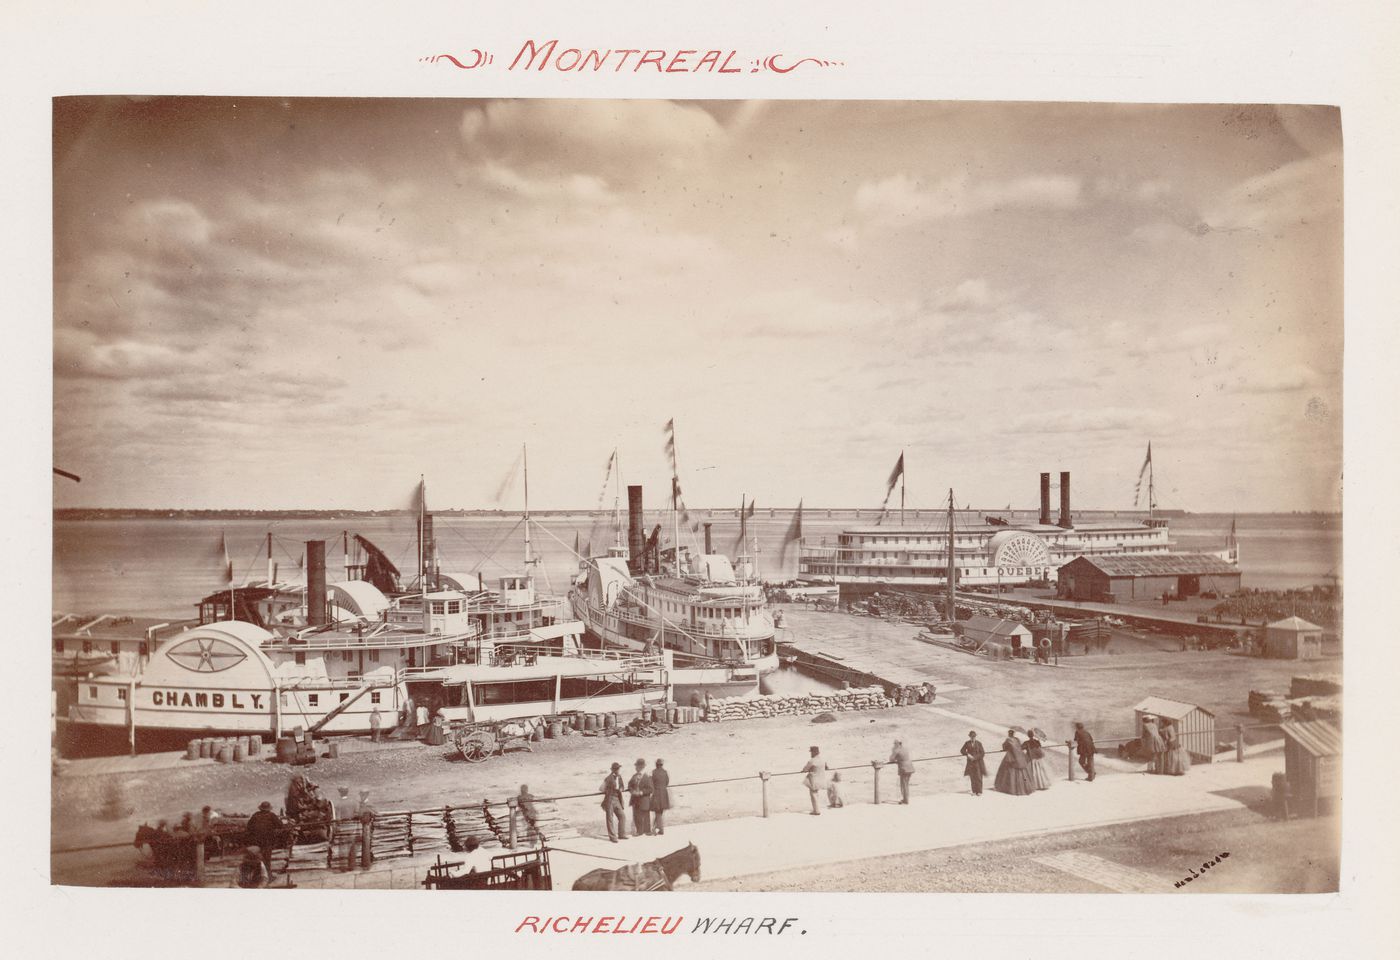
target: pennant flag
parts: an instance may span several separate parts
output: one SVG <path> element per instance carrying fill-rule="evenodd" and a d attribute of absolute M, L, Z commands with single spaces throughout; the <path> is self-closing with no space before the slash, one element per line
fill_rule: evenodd
<path fill-rule="evenodd" d="M 780 555 L 785 557 L 792 543 L 800 543 L 802 536 L 802 525 L 803 501 L 800 500 L 794 517 L 785 535 Z"/>
<path fill-rule="evenodd" d="M 905 466 L 904 453 L 902 451 L 887 481 L 887 489 L 884 500 L 882 504 L 882 510 L 888 506 L 889 500 L 896 485 L 903 476 L 905 471 Z"/>
<path fill-rule="evenodd" d="M 685 504 L 678 477 L 678 464 L 676 451 L 674 418 L 667 421 L 663 429 L 666 436 L 666 440 L 664 448 L 671 465 L 675 494 L 675 506 L 679 513 L 682 521 L 694 534 L 700 530 L 700 522 L 692 518 Z"/>
<path fill-rule="evenodd" d="M 591 542 L 591 539 L 585 543 L 583 557 L 591 557 L 593 553 Z"/>
<path fill-rule="evenodd" d="M 515 459 L 500 483 L 495 493 L 493 502 L 500 505 L 511 490 L 522 465 L 524 454 L 523 448 Z"/>
<path fill-rule="evenodd" d="M 233 585 L 233 565 L 229 555 L 226 540 L 226 535 L 221 531 L 218 552 L 222 559 L 223 581 L 225 585 Z"/>
<path fill-rule="evenodd" d="M 617 459 L 617 451 L 615 448 L 610 455 L 605 468 L 605 474 L 600 491 L 597 509 L 602 511 L 608 488 Z"/>
<path fill-rule="evenodd" d="M 405 509 L 413 515 L 417 515 L 425 511 L 426 496 L 425 481 L 421 476 L 419 483 L 415 485 L 406 506 L 400 509 Z"/>
<path fill-rule="evenodd" d="M 576 556 L 583 556 L 580 553 L 580 535 L 576 529 L 574 538 L 573 551 Z"/>
<path fill-rule="evenodd" d="M 1135 489 L 1134 504 L 1135 508 L 1139 503 L 1142 489 L 1143 480 L 1147 475 L 1152 463 L 1152 458 L 1151 445 L 1149 441 L 1147 449 L 1146 457 L 1141 468 Z"/>
<path fill-rule="evenodd" d="M 748 504 L 747 511 L 747 517 L 752 518 L 755 516 L 755 500 L 750 500 Z"/>

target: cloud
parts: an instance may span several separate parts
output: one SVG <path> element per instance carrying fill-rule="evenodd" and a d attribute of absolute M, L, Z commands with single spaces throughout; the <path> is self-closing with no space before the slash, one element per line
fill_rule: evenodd
<path fill-rule="evenodd" d="M 1342 208 L 1342 158 L 1339 151 L 1316 157 L 1310 157 L 1289 163 L 1269 172 L 1247 178 L 1227 192 L 1202 217 L 1212 230 L 1239 230 L 1250 229 L 1273 232 L 1308 222 L 1339 215 Z"/>
<path fill-rule="evenodd" d="M 903 173 L 874 183 L 864 183 L 857 189 L 854 201 L 855 211 L 868 221 L 887 224 L 967 217 L 995 210 L 1014 208 L 1065 211 L 1077 208 L 1081 204 L 1082 183 L 1076 178 L 1058 175 L 1038 175 L 1009 179 L 976 182 L 967 173 L 960 173 L 927 186 Z"/>
<path fill-rule="evenodd" d="M 1320 383 L 1321 379 L 1315 370 L 1305 364 L 1297 363 L 1283 363 L 1248 372 L 1240 377 L 1230 389 L 1235 393 L 1250 394 L 1262 394 L 1285 393 L 1312 388 Z"/>
<path fill-rule="evenodd" d="M 118 380 L 135 377 L 160 376 L 179 371 L 185 364 L 188 358 L 179 351 L 160 344 L 124 339 L 103 343 L 89 332 L 70 330 L 55 330 L 53 374 L 58 378 L 92 378 Z"/>
<path fill-rule="evenodd" d="M 491 102 L 465 110 L 460 127 L 464 151 L 469 159 L 487 165 L 496 164 L 535 175 L 563 172 L 592 176 L 609 183 L 633 183 L 658 170 L 676 170 L 696 162 L 726 141 L 725 129 L 701 107 L 658 100 L 511 100 Z"/>

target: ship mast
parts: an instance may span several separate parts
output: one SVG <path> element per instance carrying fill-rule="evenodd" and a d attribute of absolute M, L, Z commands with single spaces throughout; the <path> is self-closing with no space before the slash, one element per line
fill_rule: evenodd
<path fill-rule="evenodd" d="M 673 549 L 675 565 L 675 574 L 678 579 L 681 575 L 680 556 L 679 525 L 679 488 L 678 477 L 673 474 L 672 493 L 673 528 Z"/>
<path fill-rule="evenodd" d="M 955 544 L 954 501 L 953 491 L 950 487 L 948 502 L 947 586 L 947 618 L 950 623 L 956 624 L 956 579 Z"/>
<path fill-rule="evenodd" d="M 621 548 L 622 544 L 621 529 L 620 494 L 621 481 L 620 472 L 620 458 L 615 448 L 614 453 L 613 467 L 615 475 L 615 497 L 614 510 L 615 548 Z"/>
<path fill-rule="evenodd" d="M 523 482 L 524 490 L 524 560 L 527 578 L 530 574 L 530 568 L 535 562 L 533 557 L 530 533 L 529 491 L 528 484 L 528 452 L 526 446 L 522 443 Z"/>
<path fill-rule="evenodd" d="M 1148 464 L 1149 512 L 1149 520 L 1153 519 L 1155 514 L 1155 504 L 1154 481 L 1152 460 L 1149 451 Z"/>

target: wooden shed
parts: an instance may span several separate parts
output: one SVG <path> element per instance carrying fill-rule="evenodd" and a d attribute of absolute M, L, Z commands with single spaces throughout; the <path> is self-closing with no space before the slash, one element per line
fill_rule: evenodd
<path fill-rule="evenodd" d="M 1175 724 L 1185 749 L 1194 763 L 1212 763 L 1216 750 L 1215 716 L 1209 711 L 1198 706 L 1157 696 L 1149 696 L 1135 706 L 1135 729 L 1138 736 L 1142 736 L 1144 718 L 1150 716 L 1170 720 Z"/>
<path fill-rule="evenodd" d="M 1285 740 L 1286 777 L 1295 809 L 1311 809 L 1314 816 L 1331 809 L 1341 796 L 1341 764 L 1342 738 L 1339 726 L 1332 721 L 1318 720 L 1309 722 L 1285 723 L 1281 727 Z"/>
<path fill-rule="evenodd" d="M 1322 628 L 1296 616 L 1292 616 L 1267 625 L 1265 635 L 1265 656 L 1277 659 L 1319 659 L 1322 655 Z"/>

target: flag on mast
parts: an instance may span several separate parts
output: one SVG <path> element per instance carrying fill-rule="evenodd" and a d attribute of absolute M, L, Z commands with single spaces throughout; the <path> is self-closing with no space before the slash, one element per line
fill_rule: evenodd
<path fill-rule="evenodd" d="M 889 500 L 896 485 L 904 475 L 905 469 L 905 463 L 904 452 L 902 451 L 898 459 L 887 480 L 887 489 L 882 508 L 888 506 Z"/>
<path fill-rule="evenodd" d="M 1149 440 L 1146 456 L 1139 473 L 1135 489 L 1134 506 L 1136 507 L 1140 501 L 1143 482 L 1151 467 L 1152 460 L 1151 444 Z"/>
<path fill-rule="evenodd" d="M 229 555 L 226 540 L 226 534 L 221 531 L 221 535 L 219 543 L 218 554 L 221 558 L 222 564 L 222 582 L 230 587 L 233 583 L 233 565 Z"/>
<path fill-rule="evenodd" d="M 780 557 L 785 557 L 792 543 L 800 543 L 802 538 L 802 525 L 803 501 L 800 500 L 792 521 L 785 535 L 782 548 L 780 552 Z"/>

